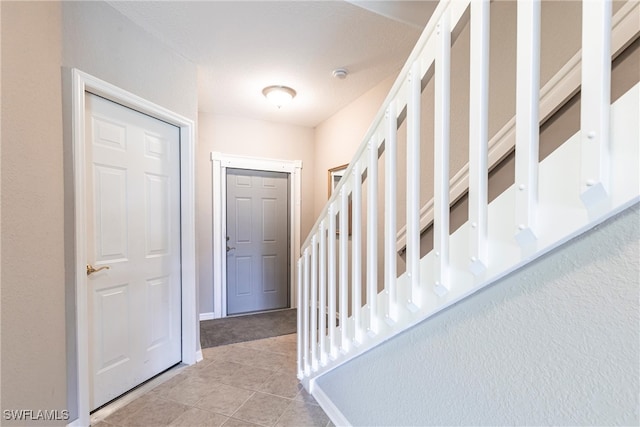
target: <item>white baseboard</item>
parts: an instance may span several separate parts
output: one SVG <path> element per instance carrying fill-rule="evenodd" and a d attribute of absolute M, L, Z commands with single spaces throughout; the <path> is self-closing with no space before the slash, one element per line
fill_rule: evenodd
<path fill-rule="evenodd" d="M 210 320 L 214 319 L 214 314 L 213 312 L 210 312 L 206 313 L 200 313 L 199 316 L 199 320 L 201 321 L 206 320 Z"/>
<path fill-rule="evenodd" d="M 67 427 L 85 427 L 85 426 L 81 421 L 80 417 L 78 417 L 78 418 L 74 420 L 67 424 Z"/>
<path fill-rule="evenodd" d="M 203 356 L 202 349 L 199 349 L 196 353 L 196 363 L 197 363 L 203 360 Z"/>
<path fill-rule="evenodd" d="M 331 399 L 327 396 L 321 388 L 317 386 L 314 381 L 314 383 L 311 387 L 311 394 L 322 408 L 327 415 L 336 427 L 347 427 L 351 426 L 351 424 L 344 415 L 335 405 Z"/>

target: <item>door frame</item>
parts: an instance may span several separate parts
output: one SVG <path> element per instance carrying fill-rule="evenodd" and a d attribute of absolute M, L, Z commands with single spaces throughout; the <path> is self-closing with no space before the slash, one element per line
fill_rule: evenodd
<path fill-rule="evenodd" d="M 227 273 L 226 264 L 226 211 L 227 207 L 226 196 L 226 168 L 279 172 L 284 172 L 290 175 L 289 185 L 290 225 L 290 246 L 289 291 L 291 308 L 295 308 L 296 301 L 296 290 L 295 283 L 297 264 L 296 260 L 300 257 L 300 231 L 301 209 L 300 199 L 301 191 L 301 178 L 302 160 L 285 160 L 251 157 L 212 152 L 211 157 L 213 165 L 213 283 L 213 305 L 214 309 L 213 318 L 227 317 L 226 290 Z"/>
<path fill-rule="evenodd" d="M 86 269 L 87 260 L 86 235 L 85 142 L 85 93 L 89 92 L 173 125 L 179 128 L 180 144 L 181 261 L 181 339 L 182 363 L 191 364 L 202 359 L 201 351 L 197 342 L 198 326 L 196 307 L 195 200 L 195 125 L 193 121 L 113 85 L 74 68 L 71 71 L 71 140 L 73 164 L 74 217 L 75 283 L 76 320 L 75 327 L 77 350 L 77 402 L 78 418 L 72 425 L 90 425 L 89 380 L 89 332 L 88 299 Z"/>

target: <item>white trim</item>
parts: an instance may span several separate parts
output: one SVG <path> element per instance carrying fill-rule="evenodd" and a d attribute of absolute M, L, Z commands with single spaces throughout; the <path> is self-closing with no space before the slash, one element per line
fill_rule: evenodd
<path fill-rule="evenodd" d="M 297 260 L 300 256 L 301 190 L 301 178 L 302 160 L 282 160 L 250 157 L 226 154 L 218 152 L 211 152 L 211 158 L 213 165 L 213 270 L 214 318 L 227 317 L 226 302 L 226 264 L 224 260 L 226 256 L 225 240 L 226 232 L 226 168 L 246 169 L 289 173 L 291 175 L 289 192 L 290 196 L 290 237 L 290 304 L 292 309 L 296 307 L 296 276 Z"/>
<path fill-rule="evenodd" d="M 340 410 L 326 394 L 316 383 L 315 381 L 310 381 L 310 393 L 336 427 L 351 426 L 351 424 Z"/>
<path fill-rule="evenodd" d="M 87 423 L 83 423 L 82 421 L 82 417 L 79 417 L 74 420 L 68 423 L 67 426 L 68 427 L 83 427 L 87 425 Z"/>
<path fill-rule="evenodd" d="M 551 116 L 569 99 L 580 90 L 581 76 L 581 51 L 578 51 L 540 90 L 540 98 L 539 111 L 540 123 L 544 123 Z M 612 19 L 612 60 L 619 54 L 634 40 L 639 29 L 637 18 L 640 7 L 640 2 L 631 1 L 624 4 Z M 488 164 L 490 169 L 502 160 L 512 149 L 515 143 L 515 115 L 489 140 Z M 450 202 L 454 203 L 468 190 L 469 174 L 469 164 L 467 163 L 450 179 Z M 420 230 L 423 231 L 432 224 L 434 215 L 433 198 L 420 208 Z M 397 235 L 396 250 L 400 253 L 406 246 L 406 225 L 399 229 Z"/>
<path fill-rule="evenodd" d="M 70 425 L 89 425 L 90 420 L 89 383 L 89 355 L 86 268 L 87 258 L 85 239 L 86 235 L 85 186 L 85 92 L 90 92 L 174 125 L 180 128 L 181 196 L 181 222 L 182 338 L 182 363 L 193 364 L 197 359 L 197 344 L 196 340 L 198 329 L 196 305 L 195 232 L 195 126 L 193 121 L 74 68 L 71 72 L 72 86 L 71 115 L 72 127 L 73 172 L 75 215 L 75 282 L 76 304 L 77 374 L 78 381 L 77 398 L 78 419 L 73 421 Z"/>
<path fill-rule="evenodd" d="M 207 312 L 205 313 L 200 313 L 199 316 L 199 320 L 201 321 L 210 320 L 214 319 L 214 313 L 212 312 Z"/>

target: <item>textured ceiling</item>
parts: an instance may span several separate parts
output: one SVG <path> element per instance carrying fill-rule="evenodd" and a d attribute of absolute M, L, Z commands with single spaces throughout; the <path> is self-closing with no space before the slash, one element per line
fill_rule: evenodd
<path fill-rule="evenodd" d="M 425 1 L 203 1 L 196 2 L 176 1 L 126 2 L 110 1 L 111 6 L 198 66 L 199 111 L 246 117 L 313 127 L 386 78 L 397 73 L 408 56 L 437 2 Z M 287 85 L 299 92 L 293 102 L 279 110 L 266 102 L 261 93 L 262 88 L 271 85 Z M 349 74 L 345 80 L 334 79 L 331 71 L 340 67 L 348 68 Z"/>

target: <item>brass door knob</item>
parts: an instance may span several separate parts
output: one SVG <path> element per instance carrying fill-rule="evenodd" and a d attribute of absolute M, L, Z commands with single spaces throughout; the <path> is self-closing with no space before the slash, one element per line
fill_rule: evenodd
<path fill-rule="evenodd" d="M 87 276 L 88 276 L 96 272 L 106 269 L 110 269 L 110 267 L 108 266 L 103 266 L 96 269 L 92 265 L 88 264 L 87 263 L 86 272 Z"/>

